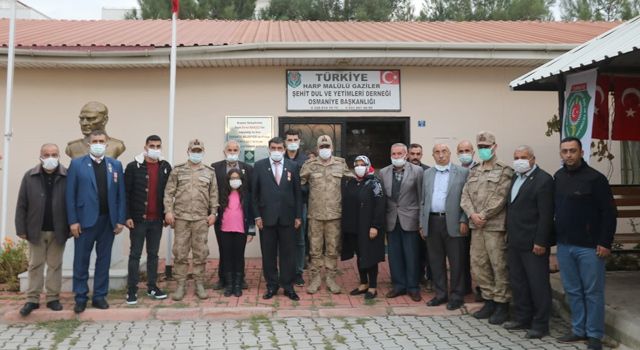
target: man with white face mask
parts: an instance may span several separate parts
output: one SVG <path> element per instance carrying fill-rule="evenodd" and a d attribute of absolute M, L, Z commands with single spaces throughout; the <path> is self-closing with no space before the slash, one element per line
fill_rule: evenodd
<path fill-rule="evenodd" d="M 246 185 L 245 190 L 249 195 L 251 192 L 251 182 L 253 167 L 245 162 L 239 160 L 241 149 L 240 144 L 234 140 L 229 140 L 224 145 L 223 153 L 224 159 L 210 165 L 215 171 L 216 179 L 218 184 L 225 184 L 228 172 L 232 169 L 240 170 L 242 183 Z M 224 270 L 223 257 L 224 252 L 222 248 L 220 222 L 218 219 L 215 226 L 215 232 L 219 253 L 218 280 L 213 287 L 214 290 L 220 290 L 224 288 L 227 283 L 224 278 L 225 274 Z M 241 282 L 243 290 L 248 288 L 244 274 Z M 223 186 L 218 186 L 218 199 L 220 197 Z M 244 272 L 244 265 L 242 269 Z M 244 259 L 241 261 L 244 263 Z"/>
<path fill-rule="evenodd" d="M 164 195 L 165 223 L 175 228 L 175 240 L 173 245 L 174 265 L 174 276 L 177 282 L 177 286 L 172 296 L 173 301 L 179 301 L 183 299 L 185 294 L 187 274 L 189 265 L 189 253 L 192 252 L 193 274 L 195 282 L 195 291 L 198 298 L 207 300 L 208 294 L 204 288 L 206 261 L 209 254 L 208 243 L 208 229 L 217 221 L 218 197 L 218 189 L 216 177 L 213 169 L 202 162 L 205 150 L 203 142 L 198 139 L 194 139 L 189 142 L 187 153 L 189 157 L 187 162 L 175 166 L 168 179 Z"/>
<path fill-rule="evenodd" d="M 481 309 L 473 314 L 474 318 L 483 319 L 488 318 L 490 324 L 502 324 L 508 319 L 508 308 L 511 295 L 507 270 L 505 229 L 506 213 L 506 204 L 513 174 L 513 169 L 506 164 L 498 160 L 496 154 L 497 146 L 495 137 L 491 132 L 483 131 L 476 136 L 479 158 L 483 161 L 472 168 L 463 190 L 461 206 L 469 218 L 472 231 L 471 246 L 471 262 L 472 272 L 477 283 L 480 288 L 485 304 Z"/>
<path fill-rule="evenodd" d="M 553 177 L 536 165 L 533 148 L 523 145 L 515 149 L 513 165 L 515 171 L 507 204 L 507 231 L 508 239 L 507 258 L 509 269 L 509 277 L 513 291 L 513 304 L 512 321 L 505 323 L 504 328 L 511 330 L 527 329 L 526 338 L 541 338 L 549 332 L 549 320 L 551 308 L 551 291 L 549 279 L 549 254 L 554 212 L 553 189 Z"/>
<path fill-rule="evenodd" d="M 341 288 L 335 281 L 337 274 L 337 265 L 341 243 L 341 220 L 342 212 L 341 181 L 344 176 L 353 177 L 353 173 L 349 169 L 344 159 L 332 155 L 333 145 L 330 136 L 322 135 L 317 139 L 318 157 L 305 163 L 302 168 L 300 175 L 302 185 L 309 184 L 309 195 L 308 210 L 311 265 L 311 281 L 307 289 L 308 294 L 314 294 L 319 290 L 322 280 L 321 271 L 326 267 L 326 285 L 330 292 L 336 294 L 341 292 Z"/>
<path fill-rule="evenodd" d="M 145 142 L 144 151 L 136 156 L 126 167 L 125 180 L 127 199 L 127 219 L 126 224 L 130 231 L 130 249 L 128 265 L 128 289 L 126 299 L 127 304 L 132 305 L 137 304 L 137 294 L 139 278 L 140 258 L 146 241 L 147 263 L 147 296 L 158 300 L 166 298 L 166 294 L 157 286 L 158 254 L 162 235 L 164 210 L 163 201 L 165 187 L 172 169 L 170 164 L 162 158 L 162 141 L 158 135 L 150 135 Z"/>
<path fill-rule="evenodd" d="M 90 258 L 94 245 L 96 250 L 96 256 L 92 305 L 99 309 L 108 309 L 109 305 L 106 299 L 109 289 L 109 274 L 111 254 L 114 237 L 123 230 L 126 219 L 126 198 L 122 164 L 118 161 L 105 155 L 108 137 L 103 130 L 92 131 L 89 140 L 90 154 L 73 159 L 68 171 L 66 193 L 67 215 L 71 233 L 75 237 L 74 244 L 73 287 L 76 303 L 74 309 L 75 313 L 84 312 L 88 301 L 88 286 Z"/>
<path fill-rule="evenodd" d="M 421 167 L 407 161 L 408 148 L 404 143 L 396 143 L 391 146 L 391 164 L 380 171 L 380 175 L 386 198 L 386 227 L 387 231 L 389 263 L 393 288 L 385 297 L 392 298 L 408 294 L 413 301 L 417 302 L 421 300 L 420 290 L 418 285 L 419 253 L 418 245 L 424 244 L 421 240 L 419 232 L 420 196 L 422 191 L 423 171 Z"/>
<path fill-rule="evenodd" d="M 50 309 L 56 311 L 62 310 L 62 306 L 58 299 L 61 287 L 63 254 L 66 241 L 69 236 L 69 228 L 67 224 L 65 196 L 67 169 L 59 163 L 59 150 L 57 145 L 49 143 L 43 145 L 40 150 L 40 163 L 25 173 L 20 187 L 15 217 L 16 232 L 19 237 L 28 241 L 29 247 L 28 288 L 26 294 L 28 300 L 20 311 L 21 316 L 27 316 L 35 309 L 39 308 L 40 295 L 44 285 L 46 289 L 46 306 Z M 44 269 L 46 263 L 47 270 L 45 283 Z"/>

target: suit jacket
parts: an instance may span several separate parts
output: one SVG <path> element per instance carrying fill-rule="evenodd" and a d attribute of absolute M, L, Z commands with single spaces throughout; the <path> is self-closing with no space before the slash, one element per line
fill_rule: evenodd
<path fill-rule="evenodd" d="M 380 176 L 385 194 L 386 198 L 386 221 L 388 233 L 395 228 L 398 218 L 401 228 L 405 231 L 419 231 L 420 202 L 420 197 L 422 192 L 423 172 L 422 168 L 407 161 L 404 167 L 404 174 L 400 189 L 398 202 L 394 201 L 392 197 L 393 165 L 389 165 L 380 171 Z"/>
<path fill-rule="evenodd" d="M 553 226 L 554 209 L 553 190 L 553 178 L 545 171 L 537 167 L 527 178 L 520 188 L 514 200 L 511 197 L 511 192 L 508 193 L 507 210 L 507 221 L 506 225 L 508 238 L 508 243 L 509 247 L 529 251 L 533 248 L 533 243 L 547 248 L 551 245 Z M 517 175 L 514 175 L 510 190 L 513 186 Z"/>
<path fill-rule="evenodd" d="M 462 191 L 468 175 L 469 170 L 460 166 L 454 164 L 450 164 L 449 177 L 447 189 L 447 196 L 445 202 L 445 214 L 447 231 L 450 237 L 460 237 L 460 223 L 468 223 L 468 218 L 460 206 Z M 420 227 L 422 227 L 424 236 L 428 236 L 429 232 L 429 215 L 431 208 L 434 186 L 437 170 L 433 167 L 424 172 L 422 199 L 420 210 Z"/>
<path fill-rule="evenodd" d="M 255 218 L 262 218 L 264 226 L 274 226 L 278 225 L 287 226 L 293 226 L 295 218 L 302 218 L 302 200 L 298 167 L 295 163 L 287 159 L 283 159 L 283 169 L 280 184 L 278 185 L 272 171 L 269 158 L 265 158 L 255 163 L 252 178 L 252 184 L 251 188 L 253 197 L 253 203 Z"/>
<path fill-rule="evenodd" d="M 67 180 L 66 195 L 67 213 L 69 225 L 79 223 L 82 228 L 88 228 L 94 226 L 98 218 L 100 210 L 97 185 L 93 166 L 93 162 L 89 155 L 86 155 L 81 157 L 73 159 L 68 170 Z M 112 158 L 105 156 L 102 160 L 106 162 L 107 180 L 107 199 L 109 211 L 109 218 L 111 223 L 114 227 L 118 224 L 124 224 L 126 219 L 126 198 L 123 171 L 121 162 Z"/>

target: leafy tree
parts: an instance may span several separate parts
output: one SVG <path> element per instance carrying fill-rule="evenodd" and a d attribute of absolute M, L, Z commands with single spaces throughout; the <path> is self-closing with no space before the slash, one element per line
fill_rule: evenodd
<path fill-rule="evenodd" d="M 411 0 L 271 0 L 269 6 L 261 11 L 260 18 L 274 20 L 316 20 L 339 21 L 349 20 L 362 21 L 413 20 L 413 8 L 411 4 Z"/>
<path fill-rule="evenodd" d="M 181 19 L 250 19 L 254 17 L 255 6 L 256 0 L 180 0 L 180 10 L 177 16 Z M 166 19 L 171 18 L 171 1 L 167 0 L 138 0 L 140 9 L 134 9 L 126 14 L 125 18 L 130 19 Z"/>
<path fill-rule="evenodd" d="M 622 20 L 626 20 L 637 16 L 640 12 L 640 0 L 562 0 L 560 4 L 561 16 L 563 20 L 603 20 L 607 21 Z"/>
<path fill-rule="evenodd" d="M 459 21 L 482 20 L 552 20 L 551 6 L 555 3 L 555 0 L 425 0 L 423 6 L 419 19 L 421 20 L 438 21 L 448 20 Z"/>

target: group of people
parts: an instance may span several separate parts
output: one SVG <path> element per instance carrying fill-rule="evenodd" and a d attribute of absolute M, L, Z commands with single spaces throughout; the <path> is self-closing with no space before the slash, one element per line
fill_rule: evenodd
<path fill-rule="evenodd" d="M 333 155 L 333 140 L 326 134 L 317 139 L 317 155 L 309 158 L 300 151 L 300 132 L 288 129 L 284 138 L 275 137 L 268 141 L 269 157 L 256 162 L 253 167 L 239 160 L 240 146 L 235 140 L 224 143 L 224 159 L 208 166 L 203 163 L 205 148 L 201 139 L 188 142 L 187 161 L 172 168 L 162 157 L 162 140 L 155 134 L 146 139 L 143 152 L 124 168 L 119 161 L 104 155 L 109 140 L 104 131 L 95 130 L 88 137 L 89 154 L 72 160 L 68 170 L 59 161 L 59 148 L 52 143 L 41 146 L 39 164 L 25 173 L 20 189 L 16 214 L 16 233 L 30 242 L 28 301 L 20 311 L 24 317 L 39 306 L 40 293 L 45 284 L 47 308 L 61 310 L 59 299 L 63 250 L 67 237 L 74 236 L 73 288 L 76 314 L 84 311 L 87 305 L 90 255 L 95 246 L 96 256 L 92 307 L 106 310 L 112 242 L 125 226 L 130 230 L 130 247 L 127 304 L 137 303 L 140 259 L 145 242 L 147 254 L 147 296 L 161 300 L 168 296 L 158 285 L 158 252 L 164 224 L 175 228 L 173 275 L 177 283 L 171 297 L 177 301 L 185 297 L 190 254 L 196 297 L 206 299 L 205 278 L 209 228 L 214 225 L 220 259 L 215 289 L 222 289 L 225 296 L 240 296 L 247 285 L 244 276 L 244 250 L 258 230 L 266 289 L 262 299 L 271 299 L 282 288 L 286 297 L 299 301 L 294 285 L 305 286 L 308 294 L 317 293 L 324 283 L 329 293 L 343 292 L 337 280 L 339 260 L 356 259 L 361 281 L 350 293 L 369 299 L 377 298 L 378 264 L 386 259 L 386 243 L 392 282 L 387 299 L 407 294 L 415 303 L 421 300 L 419 280 L 429 278 L 436 293 L 426 306 L 446 305 L 447 310 L 460 309 L 471 290 L 470 268 L 484 304 L 473 316 L 510 329 L 526 329 L 529 339 L 548 335 L 551 298 L 549 279 L 549 253 L 556 241 L 559 266 L 572 311 L 572 331 L 558 340 L 567 342 L 589 340 L 590 349 L 600 349 L 604 325 L 604 258 L 609 254 L 617 220 L 607 179 L 584 162 L 579 138 L 562 139 L 559 152 L 564 165 L 553 177 L 537 166 L 533 148 L 524 145 L 514 149 L 512 167 L 497 159 L 495 135 L 483 131 L 475 137 L 479 161 L 474 160 L 475 148 L 470 141 L 459 142 L 456 151 L 460 165 L 452 163 L 450 147 L 442 143 L 432 146 L 433 168 L 423 164 L 421 145 L 396 143 L 390 147 L 390 165 L 376 173 L 366 155 L 356 156 L 351 170 L 344 158 Z M 302 277 L 307 249 L 310 259 L 308 284 Z M 510 321 L 509 303 L 514 305 Z M 47 265 L 46 283 L 42 276 Z"/>

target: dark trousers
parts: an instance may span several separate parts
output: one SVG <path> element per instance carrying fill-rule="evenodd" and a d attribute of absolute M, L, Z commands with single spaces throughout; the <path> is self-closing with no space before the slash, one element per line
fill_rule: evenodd
<path fill-rule="evenodd" d="M 230 273 L 235 274 L 239 273 L 244 274 L 244 257 L 247 238 L 247 234 L 238 232 L 228 232 L 222 231 L 220 235 L 222 245 L 221 250 L 225 252 L 224 257 L 224 261 L 221 260 L 221 264 L 224 264 L 225 269 L 225 273 L 229 274 Z M 227 283 L 231 283 L 233 281 L 224 281 Z"/>
<path fill-rule="evenodd" d="M 509 270 L 509 276 L 512 290 L 513 300 L 513 308 L 512 312 L 513 320 L 527 324 L 531 323 L 531 328 L 537 330 L 544 332 L 548 332 L 549 328 L 549 321 L 551 306 L 551 289 L 549 279 L 549 253 L 541 256 L 537 256 L 531 252 L 513 248 L 508 248 L 507 253 L 507 258 Z"/>
<path fill-rule="evenodd" d="M 90 259 L 92 251 L 95 245 L 97 257 L 95 263 L 94 283 L 93 294 L 93 300 L 104 299 L 108 293 L 109 287 L 109 272 L 112 246 L 114 239 L 113 227 L 110 222 L 108 215 L 100 215 L 97 220 L 94 226 L 87 228 L 82 228 L 82 233 L 74 241 L 73 285 L 73 289 L 76 303 L 86 303 L 88 299 L 87 295 L 89 290 L 88 285 Z"/>
<path fill-rule="evenodd" d="M 419 253 L 418 248 L 420 241 L 419 235 L 417 231 L 404 231 L 401 227 L 398 221 L 394 229 L 388 235 L 388 247 L 389 263 L 393 288 L 398 292 L 419 292 L 418 283 Z"/>
<path fill-rule="evenodd" d="M 355 235 L 348 234 L 344 236 L 349 238 L 346 239 L 354 239 L 355 243 L 354 244 L 355 252 L 357 257 L 357 265 L 361 284 L 368 284 L 368 287 L 373 289 L 377 288 L 378 267 L 378 263 L 375 264 L 366 268 L 362 268 L 360 261 L 360 249 L 357 241 L 359 236 Z"/>
<path fill-rule="evenodd" d="M 471 236 L 472 233 L 469 229 L 469 234 L 464 238 L 464 242 L 463 265 L 463 279 L 465 284 L 464 288 L 465 294 L 470 294 L 472 291 L 472 282 L 471 273 L 470 258 Z"/>
<path fill-rule="evenodd" d="M 272 290 L 276 290 L 281 286 L 286 290 L 293 291 L 292 285 L 295 275 L 295 230 L 293 226 L 284 226 L 279 225 L 275 226 L 264 226 L 260 233 L 260 243 L 262 255 L 263 271 L 265 280 L 268 288 Z M 279 274 L 278 271 L 278 260 L 279 262 Z"/>
<path fill-rule="evenodd" d="M 152 221 L 146 221 L 134 222 L 134 227 L 130 232 L 130 241 L 131 243 L 128 264 L 128 287 L 131 289 L 136 289 L 139 281 L 139 266 L 143 247 L 146 241 L 147 265 L 147 284 L 148 288 L 155 287 L 157 282 L 158 260 L 158 255 L 162 233 L 162 220 L 156 220 Z"/>
<path fill-rule="evenodd" d="M 464 272 L 464 265 L 465 237 L 452 237 L 448 234 L 446 224 L 446 216 L 429 216 L 427 244 L 429 260 L 433 275 L 433 284 L 437 298 L 448 298 L 449 293 L 447 273 L 447 258 L 449 262 L 451 293 L 450 300 L 463 301 L 465 293 Z"/>

